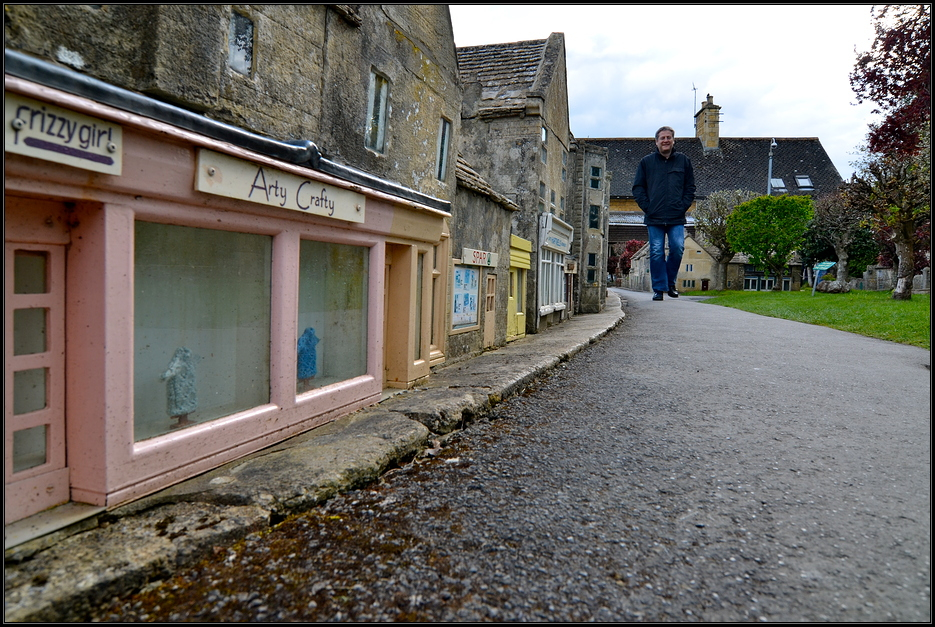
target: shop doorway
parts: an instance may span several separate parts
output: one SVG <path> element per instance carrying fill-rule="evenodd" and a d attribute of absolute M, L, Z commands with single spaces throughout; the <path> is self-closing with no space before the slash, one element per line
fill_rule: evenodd
<path fill-rule="evenodd" d="M 64 222 L 64 206 L 53 203 L 8 197 L 5 215 L 5 345 L 4 349 L 5 523 L 13 522 L 69 500 L 69 473 L 66 461 L 65 408 L 65 278 L 67 231 L 61 226 Z"/>

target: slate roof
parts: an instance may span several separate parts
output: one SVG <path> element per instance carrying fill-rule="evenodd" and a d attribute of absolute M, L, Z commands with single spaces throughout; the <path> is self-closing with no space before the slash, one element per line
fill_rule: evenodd
<path fill-rule="evenodd" d="M 675 149 L 686 154 L 692 161 L 696 182 L 696 196 L 702 198 L 715 191 L 723 190 L 746 189 L 762 194 L 766 193 L 768 167 L 771 138 L 720 138 L 719 149 L 704 151 L 700 139 L 694 137 L 677 139 Z M 783 178 L 786 186 L 786 193 L 774 188 L 774 194 L 785 193 L 792 195 L 808 194 L 814 197 L 831 191 L 841 183 L 842 179 L 821 144 L 818 138 L 775 138 L 777 146 L 773 151 L 773 178 Z M 611 198 L 632 198 L 632 184 L 639 161 L 646 155 L 656 150 L 653 138 L 589 138 L 578 140 L 608 148 L 607 167 L 612 174 Z M 810 189 L 796 186 L 796 174 L 809 176 L 812 184 Z"/>
<path fill-rule="evenodd" d="M 477 105 L 479 116 L 509 115 L 524 110 L 526 97 L 533 90 L 548 40 L 543 39 L 490 45 L 456 48 L 460 75 L 463 83 L 479 83 L 481 87 L 480 99 Z"/>

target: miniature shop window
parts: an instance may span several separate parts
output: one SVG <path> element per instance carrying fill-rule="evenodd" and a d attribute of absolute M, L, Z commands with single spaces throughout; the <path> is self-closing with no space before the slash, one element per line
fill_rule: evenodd
<path fill-rule="evenodd" d="M 272 238 L 268 236 L 144 222 L 135 223 L 134 366 L 134 435 L 136 442 L 269 403 L 270 396 L 270 311 Z"/>
<path fill-rule="evenodd" d="M 367 363 L 369 263 L 369 248 L 359 246 L 303 240 L 300 245 L 297 365 L 297 394 L 367 374 Z"/>
<path fill-rule="evenodd" d="M 460 329 L 478 325 L 479 270 L 471 266 L 455 265 L 453 273 L 452 302 L 452 329 Z"/>

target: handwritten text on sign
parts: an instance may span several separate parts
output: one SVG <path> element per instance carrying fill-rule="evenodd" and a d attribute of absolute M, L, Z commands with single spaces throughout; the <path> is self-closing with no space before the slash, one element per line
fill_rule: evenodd
<path fill-rule="evenodd" d="M 122 167 L 122 128 L 118 125 L 49 104 L 11 93 L 5 93 L 5 151 L 92 171 L 120 176 Z"/>
<path fill-rule="evenodd" d="M 207 150 L 201 149 L 198 154 L 196 190 L 204 192 L 281 208 L 328 217 L 349 222 L 363 223 L 365 219 L 365 197 L 360 194 L 275 169 Z"/>

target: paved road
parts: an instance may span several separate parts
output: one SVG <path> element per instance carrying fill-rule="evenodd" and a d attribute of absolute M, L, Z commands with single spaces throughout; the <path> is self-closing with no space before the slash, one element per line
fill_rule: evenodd
<path fill-rule="evenodd" d="M 651 302 L 648 294 L 620 292 L 627 301 L 627 319 L 613 332 L 452 440 L 438 455 L 391 473 L 376 485 L 332 500 L 327 506 L 257 536 L 135 597 L 117 600 L 97 617 L 106 620 L 376 620 L 930 621 L 930 352 L 682 299 Z"/>

